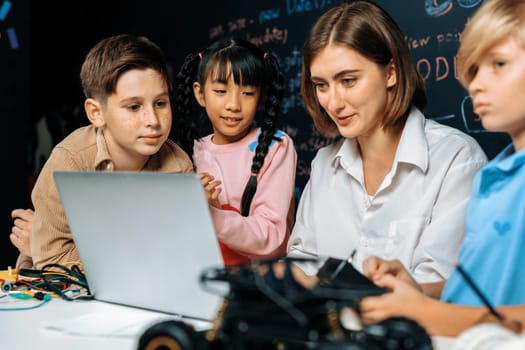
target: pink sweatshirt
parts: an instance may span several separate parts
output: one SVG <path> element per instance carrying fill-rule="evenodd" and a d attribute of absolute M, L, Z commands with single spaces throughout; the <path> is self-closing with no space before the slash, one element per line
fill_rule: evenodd
<path fill-rule="evenodd" d="M 260 128 L 255 128 L 240 141 L 231 144 L 217 145 L 211 141 L 213 135 L 209 135 L 195 142 L 193 159 L 198 173 L 206 172 L 222 182 L 219 200 L 223 209 L 210 207 L 215 229 L 221 245 L 225 265 L 233 265 L 247 262 L 253 259 L 262 259 L 286 255 L 286 245 L 293 224 L 295 203 L 294 192 L 297 156 L 292 139 L 282 131 L 277 131 L 276 136 L 282 141 L 273 141 L 266 156 L 264 164 L 258 176 L 258 186 L 251 205 L 249 216 L 240 216 L 241 198 L 250 175 L 250 170 Z"/>

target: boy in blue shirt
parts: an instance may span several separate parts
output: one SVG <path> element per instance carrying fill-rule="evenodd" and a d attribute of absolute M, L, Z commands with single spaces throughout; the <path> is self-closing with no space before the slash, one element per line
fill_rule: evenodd
<path fill-rule="evenodd" d="M 481 170 L 477 174 L 473 182 L 471 196 L 466 215 L 466 231 L 459 258 L 459 264 L 481 290 L 489 303 L 497 307 L 491 312 L 458 269 L 454 271 L 447 281 L 442 283 L 440 301 L 422 293 L 423 288 L 415 282 L 400 261 L 386 261 L 376 257 L 369 257 L 364 263 L 364 271 L 378 286 L 389 288 L 391 292 L 381 296 L 365 298 L 360 305 L 363 318 L 366 322 L 377 322 L 389 317 L 402 316 L 416 320 L 432 335 L 454 336 L 478 323 L 502 321 L 504 325 L 516 331 L 521 331 L 521 326 L 525 321 L 525 274 L 521 270 L 525 264 L 525 254 L 521 251 L 525 245 L 525 145 L 525 1 L 487 0 L 465 27 L 457 59 L 459 80 L 469 93 L 474 109 L 486 130 L 508 133 L 513 142 Z"/>

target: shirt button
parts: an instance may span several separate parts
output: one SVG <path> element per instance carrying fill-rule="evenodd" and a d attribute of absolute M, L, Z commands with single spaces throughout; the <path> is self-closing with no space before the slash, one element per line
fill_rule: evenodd
<path fill-rule="evenodd" d="M 360 242 L 361 245 L 365 247 L 368 247 L 369 243 L 369 240 L 367 238 L 361 237 Z"/>

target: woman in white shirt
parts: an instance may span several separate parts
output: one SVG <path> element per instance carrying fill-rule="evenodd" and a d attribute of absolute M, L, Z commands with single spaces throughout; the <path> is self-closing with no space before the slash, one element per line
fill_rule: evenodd
<path fill-rule="evenodd" d="M 464 216 L 473 176 L 487 161 L 484 152 L 473 138 L 456 129 L 425 118 L 422 112 L 427 104 L 424 82 L 413 63 L 403 35 L 398 26 L 384 10 L 366 0 L 337 5 L 321 16 L 311 29 L 303 50 L 302 92 L 305 105 L 317 129 L 327 136 L 340 135 L 341 139 L 319 150 L 312 163 L 310 178 L 300 198 L 295 226 L 288 244 L 288 256 L 346 258 L 356 249 L 352 264 L 362 271 L 362 261 L 369 255 L 399 259 L 420 283 L 442 282 L 453 270 L 463 236 Z M 305 268 L 307 274 L 316 274 L 316 267 Z"/>

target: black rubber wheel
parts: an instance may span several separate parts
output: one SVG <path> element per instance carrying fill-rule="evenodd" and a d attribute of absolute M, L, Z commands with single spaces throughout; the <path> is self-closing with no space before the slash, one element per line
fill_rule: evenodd
<path fill-rule="evenodd" d="M 180 321 L 172 320 L 160 322 L 150 327 L 140 336 L 137 350 L 194 350 L 196 345 L 195 339 L 196 333 L 192 327 Z"/>
<path fill-rule="evenodd" d="M 430 335 L 426 331 L 423 327 L 413 320 L 407 318 L 397 317 L 393 317 L 385 320 L 379 323 L 366 326 L 364 330 L 368 340 L 366 341 L 374 342 L 381 345 L 381 348 L 385 350 L 431 350 L 433 349 Z"/>

